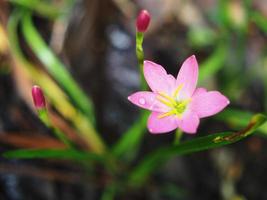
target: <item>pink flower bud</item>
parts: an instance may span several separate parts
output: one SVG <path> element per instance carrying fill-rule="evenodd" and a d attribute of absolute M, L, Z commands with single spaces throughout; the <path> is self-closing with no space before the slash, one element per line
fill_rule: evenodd
<path fill-rule="evenodd" d="M 46 102 L 45 104 L 45 99 L 42 89 L 38 86 L 36 85 L 32 87 L 32 96 L 34 104 L 36 108 L 37 109 L 41 109 L 45 108 Z"/>
<path fill-rule="evenodd" d="M 141 10 L 137 18 L 136 23 L 136 27 L 139 33 L 140 32 L 145 32 L 147 29 L 149 25 L 150 19 L 150 15 L 148 11 L 146 10 Z"/>

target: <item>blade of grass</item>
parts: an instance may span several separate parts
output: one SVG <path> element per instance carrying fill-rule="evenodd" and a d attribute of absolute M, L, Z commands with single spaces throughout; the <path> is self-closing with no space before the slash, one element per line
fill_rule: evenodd
<path fill-rule="evenodd" d="M 27 159 L 44 159 L 49 158 L 77 160 L 92 160 L 104 162 L 104 158 L 96 154 L 92 153 L 79 151 L 75 150 L 65 149 L 30 149 L 32 150 L 24 149 L 19 149 L 21 150 L 16 150 L 4 152 L 2 155 L 6 158 Z"/>
<path fill-rule="evenodd" d="M 262 15 L 261 13 L 257 12 L 253 12 L 251 15 L 251 19 L 266 35 L 267 33 L 267 18 Z"/>
<path fill-rule="evenodd" d="M 226 58 L 227 54 L 227 45 L 220 43 L 213 53 L 204 63 L 201 63 L 199 73 L 199 82 L 203 82 L 206 79 L 212 76 L 222 68 Z"/>
<path fill-rule="evenodd" d="M 8 23 L 8 36 L 10 48 L 14 60 L 18 66 L 22 66 L 25 72 L 34 82 L 42 87 L 47 97 L 49 97 L 50 103 L 67 119 L 72 122 L 76 128 L 79 132 L 81 136 L 91 149 L 96 152 L 101 153 L 105 150 L 105 146 L 101 139 L 98 135 L 95 130 L 82 113 L 76 111 L 76 110 L 70 102 L 68 98 L 58 85 L 45 73 L 44 73 L 39 70 L 33 65 L 27 61 L 22 52 L 20 48 L 18 40 L 17 31 L 18 24 L 22 14 L 18 9 L 15 9 L 13 13 L 10 16 Z"/>
<path fill-rule="evenodd" d="M 253 114 L 252 112 L 239 110 L 237 109 L 228 108 L 226 110 L 215 116 L 215 118 L 221 121 L 225 122 L 235 128 L 240 128 L 246 126 L 248 120 L 252 118 Z M 258 135 L 267 136 L 267 123 L 264 124 L 258 128 Z"/>
<path fill-rule="evenodd" d="M 66 68 L 53 53 L 45 43 L 35 28 L 32 22 L 30 13 L 25 13 L 22 19 L 22 27 L 24 36 L 28 44 L 36 55 L 44 65 L 46 68 L 52 75 L 61 85 L 66 91 L 69 95 L 71 99 L 85 115 L 88 119 L 87 123 L 83 118 L 75 118 L 73 119 L 75 123 L 82 127 L 82 129 L 91 130 L 90 134 L 83 131 L 83 136 L 87 137 L 90 142 L 91 146 L 97 147 L 99 152 L 106 148 L 103 141 L 99 135 L 94 129 L 91 123 L 95 122 L 93 106 L 92 102 L 87 97 L 80 88 L 66 69 Z"/>
<path fill-rule="evenodd" d="M 146 156 L 140 163 L 132 172 L 129 177 L 129 184 L 133 186 L 141 186 L 153 171 L 157 168 L 163 164 L 169 159 L 175 156 L 180 155 L 188 154 L 215 148 L 221 147 L 225 145 L 231 144 L 245 138 L 250 135 L 266 122 L 267 118 L 263 114 L 258 114 L 253 116 L 250 122 L 246 128 L 238 132 L 227 132 L 219 133 L 197 138 L 174 146 L 162 148 Z"/>
<path fill-rule="evenodd" d="M 41 15 L 49 18 L 54 19 L 58 17 L 64 13 L 64 9 L 54 6 L 56 5 L 51 5 L 51 1 L 50 3 L 48 2 L 37 0 L 10 0 L 8 1 L 17 6 L 21 6 L 21 7 L 29 9 L 36 12 Z"/>
<path fill-rule="evenodd" d="M 71 75 L 66 69 L 66 68 L 63 64 L 54 54 L 46 44 L 34 26 L 32 22 L 31 15 L 29 12 L 25 12 L 25 13 L 22 19 L 22 26 L 23 34 L 25 38 L 27 43 L 46 68 L 56 80 L 57 80 L 70 96 L 72 100 L 78 107 L 82 111 L 88 118 L 93 124 L 95 122 L 93 106 L 92 102 L 89 99 L 80 88 Z"/>
<path fill-rule="evenodd" d="M 134 124 L 120 139 L 113 147 L 112 149 L 112 153 L 114 156 L 123 158 L 127 160 L 129 160 L 135 156 L 133 155 L 137 152 L 138 148 L 139 145 L 144 135 L 146 127 L 146 123 L 147 119 L 149 113 L 145 111 L 143 112 L 142 112 L 140 117 L 139 118 Z"/>

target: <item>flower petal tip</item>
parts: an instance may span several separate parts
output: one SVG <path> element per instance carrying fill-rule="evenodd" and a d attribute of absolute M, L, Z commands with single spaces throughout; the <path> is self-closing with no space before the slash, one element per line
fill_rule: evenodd
<path fill-rule="evenodd" d="M 225 96 L 219 92 L 218 92 L 222 97 L 223 98 L 224 98 L 225 103 L 225 107 L 229 105 L 230 104 L 230 100 Z"/>
<path fill-rule="evenodd" d="M 197 130 L 193 130 L 195 131 L 184 131 L 185 133 L 193 135 L 197 133 Z"/>
<path fill-rule="evenodd" d="M 198 64 L 197 63 L 197 59 L 195 55 L 191 55 L 188 59 L 190 62 Z"/>
<path fill-rule="evenodd" d="M 159 134 L 163 134 L 168 132 L 165 132 L 160 131 L 150 128 L 148 128 L 149 133 L 153 135 Z M 169 132 L 171 131 L 167 131 Z"/>
<path fill-rule="evenodd" d="M 154 62 L 148 60 L 144 60 L 144 67 L 148 64 L 154 64 Z"/>
<path fill-rule="evenodd" d="M 148 130 L 151 134 L 155 134 L 153 129 L 152 128 L 148 128 Z"/>

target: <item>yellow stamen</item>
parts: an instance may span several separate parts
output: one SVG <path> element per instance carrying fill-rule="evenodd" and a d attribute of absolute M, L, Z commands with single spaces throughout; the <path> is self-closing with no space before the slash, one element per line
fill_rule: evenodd
<path fill-rule="evenodd" d="M 192 99 L 189 99 L 185 100 L 178 104 L 178 107 L 182 107 L 188 104 L 191 100 Z"/>
<path fill-rule="evenodd" d="M 175 100 L 164 93 L 160 92 L 159 91 L 159 95 L 170 101 L 173 105 L 174 104 L 177 102 Z"/>
<path fill-rule="evenodd" d="M 177 97 L 178 94 L 181 90 L 183 86 L 183 84 L 180 84 L 175 91 L 173 95 L 174 98 Z"/>
<path fill-rule="evenodd" d="M 159 119 L 170 116 L 176 113 L 175 110 L 171 110 L 171 111 L 164 113 L 158 116 Z"/>
<path fill-rule="evenodd" d="M 172 104 L 172 103 L 169 102 L 159 96 L 155 97 L 162 103 L 170 107 L 174 106 Z"/>
<path fill-rule="evenodd" d="M 183 86 L 183 84 L 180 84 L 175 91 L 172 97 L 171 97 L 166 94 L 162 92 L 158 92 L 159 96 L 156 97 L 160 102 L 171 108 L 171 110 L 165 113 L 159 115 L 158 117 L 159 119 L 173 115 L 175 115 L 179 118 L 181 118 L 182 115 L 185 110 L 187 105 L 191 100 L 192 99 L 182 100 L 184 101 L 179 101 L 176 99 Z"/>

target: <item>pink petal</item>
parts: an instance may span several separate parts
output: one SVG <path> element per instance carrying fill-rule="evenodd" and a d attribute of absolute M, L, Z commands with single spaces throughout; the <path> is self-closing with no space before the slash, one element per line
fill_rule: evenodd
<path fill-rule="evenodd" d="M 197 96 L 201 94 L 206 92 L 208 91 L 204 88 L 198 88 L 194 91 L 193 95 L 194 96 L 192 97 Z"/>
<path fill-rule="evenodd" d="M 159 118 L 159 114 L 160 115 L 164 113 L 154 112 L 152 112 L 148 119 L 148 124 L 147 122 L 148 129 L 152 134 L 156 134 L 169 132 L 177 128 L 178 126 L 178 119 L 175 115 L 161 118 Z"/>
<path fill-rule="evenodd" d="M 187 111 L 183 114 L 182 119 L 178 121 L 178 125 L 181 130 L 187 133 L 192 134 L 193 134 L 197 132 L 198 124 L 199 126 L 199 120 L 200 122 L 198 115 L 193 112 L 192 112 L 189 110 Z"/>
<path fill-rule="evenodd" d="M 195 90 L 197 84 L 198 76 L 198 64 L 195 56 L 193 54 L 192 56 L 186 59 L 182 65 L 182 66 L 178 74 L 176 82 L 176 86 L 177 88 L 180 84 L 181 85 L 183 86 L 179 97 L 181 99 L 186 99 L 190 98 Z"/>
<path fill-rule="evenodd" d="M 202 92 L 201 94 L 195 95 L 192 97 L 192 101 L 190 105 L 190 109 L 194 112 L 196 112 L 199 117 L 201 118 L 210 116 L 215 114 L 223 110 L 230 102 L 227 98 L 219 92 L 217 91 L 211 91 L 209 92 Z"/>
<path fill-rule="evenodd" d="M 158 96 L 155 93 L 146 91 L 140 91 L 142 92 L 137 92 L 133 94 L 128 97 L 128 100 L 134 104 L 142 108 L 147 109 L 152 111 L 163 112 L 167 112 L 169 109 L 166 105 L 157 100 L 156 96 Z"/>
<path fill-rule="evenodd" d="M 150 61 L 144 61 L 144 76 L 148 84 L 152 91 L 157 93 L 159 92 L 163 92 L 167 94 L 171 94 L 172 91 L 175 86 L 175 78 L 171 75 L 167 74 L 167 73 L 163 67 L 157 64 Z"/>

